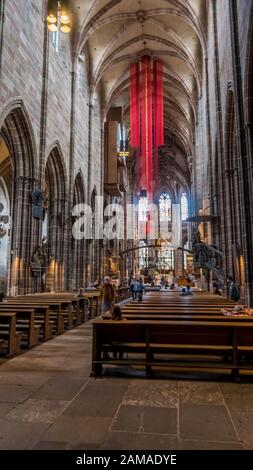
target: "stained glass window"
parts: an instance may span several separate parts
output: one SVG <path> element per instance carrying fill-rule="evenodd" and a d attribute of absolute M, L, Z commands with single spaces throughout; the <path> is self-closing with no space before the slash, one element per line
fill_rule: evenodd
<path fill-rule="evenodd" d="M 140 245 L 139 256 L 139 268 L 142 270 L 148 268 L 148 248 L 146 247 L 146 243 L 143 241 L 141 241 L 139 247 Z"/>
<path fill-rule="evenodd" d="M 169 222 L 171 221 L 172 213 L 172 203 L 169 194 L 163 194 L 160 196 L 159 203 L 159 212 L 160 222 Z"/>
<path fill-rule="evenodd" d="M 160 272 L 172 270 L 174 269 L 174 251 L 171 246 L 172 245 L 166 244 L 165 244 L 161 246 L 161 247 L 158 254 L 158 269 Z"/>
<path fill-rule="evenodd" d="M 188 217 L 188 202 L 187 195 L 184 193 L 183 192 L 181 199 L 181 209 L 182 221 L 186 221 Z"/>

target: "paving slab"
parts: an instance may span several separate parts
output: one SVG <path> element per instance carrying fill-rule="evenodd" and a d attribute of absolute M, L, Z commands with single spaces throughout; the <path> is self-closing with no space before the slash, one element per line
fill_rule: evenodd
<path fill-rule="evenodd" d="M 64 410 L 69 403 L 68 401 L 50 400 L 42 400 L 29 399 L 25 403 L 18 405 L 7 414 L 6 418 L 12 420 L 19 420 L 27 422 L 35 423 L 40 422 L 49 423 L 53 423 L 59 415 L 61 415 Z"/>
<path fill-rule="evenodd" d="M 178 449 L 178 439 L 175 437 L 162 435 L 152 434 L 138 433 L 116 432 L 111 432 L 108 436 L 104 444 L 101 448 L 109 450 L 169 450 L 169 451 Z"/>
<path fill-rule="evenodd" d="M 79 416 L 71 416 L 61 415 L 43 436 L 42 441 L 54 441 L 67 442 L 74 445 L 75 444 L 84 443 L 98 445 L 103 443 L 107 434 L 108 434 L 111 423 L 111 419 L 107 418 L 90 418 Z"/>
<path fill-rule="evenodd" d="M 238 441 L 234 428 L 225 406 L 217 405 L 198 405 L 182 404 L 179 409 L 179 418 L 180 438 L 185 439 L 189 439 L 211 441 L 231 441 L 235 442 Z"/>
<path fill-rule="evenodd" d="M 214 404 L 218 405 L 220 404 L 224 404 L 224 399 L 221 391 L 219 385 L 215 383 L 201 382 L 192 382 L 178 381 L 178 390 L 180 403 L 205 404 Z"/>
<path fill-rule="evenodd" d="M 87 381 L 86 377 L 78 377 L 66 375 L 59 374 L 58 376 L 55 376 L 49 379 L 33 394 L 33 398 L 37 399 L 54 400 L 64 400 L 68 401 L 72 400 L 75 396 L 80 391 Z"/>
<path fill-rule="evenodd" d="M 114 416 L 126 390 L 127 386 L 109 383 L 103 380 L 99 381 L 91 380 L 82 392 L 78 395 L 65 412 L 66 415 L 96 417 L 112 417 Z"/>
<path fill-rule="evenodd" d="M 19 421 L 14 421 L 3 419 L 0 422 L 0 450 L 28 450 L 32 449 L 43 433 L 47 429 L 49 425 L 45 423 L 30 423 Z"/>
<path fill-rule="evenodd" d="M 216 442 L 212 441 L 190 440 L 181 440 L 180 438 L 179 443 L 179 449 L 182 450 L 218 450 L 216 451 L 223 450 L 244 450 L 243 446 L 241 443 L 235 442 Z"/>

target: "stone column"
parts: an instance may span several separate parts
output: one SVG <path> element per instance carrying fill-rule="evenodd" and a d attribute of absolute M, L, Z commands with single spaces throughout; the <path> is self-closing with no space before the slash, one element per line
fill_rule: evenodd
<path fill-rule="evenodd" d="M 237 9 L 238 5 L 236 0 L 229 0 L 230 29 L 232 49 L 233 69 L 233 75 L 235 91 L 235 111 L 236 120 L 238 157 L 239 175 L 240 201 L 241 206 L 240 210 L 241 214 L 242 246 L 245 274 L 245 282 L 246 302 L 251 307 L 253 303 L 253 279 L 252 260 L 253 256 L 252 235 L 252 227 L 248 222 L 251 212 L 251 200 L 249 196 L 251 192 L 249 167 L 251 166 L 247 152 L 245 128 L 243 86 L 242 69 L 241 65 L 240 48 L 238 25 L 238 14 Z"/>
<path fill-rule="evenodd" d="M 68 219 L 67 215 L 68 202 L 64 199 L 51 199 L 49 209 L 49 225 L 48 248 L 48 264 L 46 274 L 46 291 L 62 291 L 66 289 L 66 282 L 67 252 L 67 245 L 69 241 L 67 238 L 68 233 L 67 228 Z"/>
<path fill-rule="evenodd" d="M 34 179 L 19 176 L 15 180 L 13 190 L 13 204 L 11 226 L 12 224 L 11 251 L 10 262 L 9 267 L 10 273 L 9 277 L 8 292 L 11 295 L 23 294 L 32 292 L 32 286 L 31 257 L 39 241 L 40 221 L 33 218 L 31 194 L 33 190 L 38 186 L 38 181 Z"/>

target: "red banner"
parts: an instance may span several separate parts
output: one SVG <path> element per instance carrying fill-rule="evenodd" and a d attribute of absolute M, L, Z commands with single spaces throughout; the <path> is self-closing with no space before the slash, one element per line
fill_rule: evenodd
<path fill-rule="evenodd" d="M 153 67 L 154 69 L 154 145 L 157 147 L 164 145 L 164 99 L 163 68 L 163 64 L 160 60 L 156 60 Z"/>
<path fill-rule="evenodd" d="M 164 104 L 163 69 L 163 63 L 159 60 L 155 60 L 153 66 L 153 72 L 154 80 L 153 78 L 154 88 L 154 178 L 155 190 L 157 190 L 159 183 L 159 152 L 158 150 L 161 145 L 164 145 Z"/>
<path fill-rule="evenodd" d="M 140 148 L 140 93 L 139 70 L 139 63 L 134 63 L 136 64 L 131 64 L 130 75 L 131 75 L 130 96 L 130 117 L 131 139 L 131 143 L 132 147 L 136 148 Z"/>
<path fill-rule="evenodd" d="M 146 190 L 149 201 L 152 201 L 154 191 L 158 186 L 159 167 L 158 162 L 158 150 L 159 146 L 164 145 L 164 116 L 163 63 L 159 60 L 152 61 L 151 56 L 143 56 L 141 60 L 141 78 L 139 64 L 131 64 L 130 73 L 131 77 L 130 94 L 130 115 L 131 137 L 131 145 L 136 148 L 136 190 L 138 194 L 140 189 Z"/>
<path fill-rule="evenodd" d="M 147 190 L 148 198 L 151 199 L 153 194 L 153 138 L 152 127 L 153 123 L 152 100 L 152 79 L 151 56 L 142 56 L 142 65 L 141 72 L 142 86 L 141 90 L 142 94 L 141 113 L 142 118 L 141 123 L 141 143 L 142 165 L 142 189 Z"/>

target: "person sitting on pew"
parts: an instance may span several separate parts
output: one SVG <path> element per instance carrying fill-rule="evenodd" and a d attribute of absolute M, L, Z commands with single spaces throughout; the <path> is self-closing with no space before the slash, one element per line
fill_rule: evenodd
<path fill-rule="evenodd" d="M 183 287 L 181 291 L 180 296 L 184 296 L 188 295 L 185 287 Z"/>
<path fill-rule="evenodd" d="M 99 283 L 97 279 L 96 279 L 94 283 L 94 288 L 97 289 L 99 288 Z"/>
<path fill-rule="evenodd" d="M 114 320 L 119 321 L 123 319 L 122 316 L 122 314 L 121 309 L 119 305 L 116 305 L 113 310 L 112 313 L 112 320 Z"/>
<path fill-rule="evenodd" d="M 80 288 L 77 297 L 79 300 L 79 305 L 81 309 L 83 309 L 85 304 L 85 300 L 84 289 L 82 288 Z"/>
<path fill-rule="evenodd" d="M 5 293 L 4 292 L 0 292 L 0 302 L 2 302 L 3 301 L 5 297 Z"/>
<path fill-rule="evenodd" d="M 193 295 L 193 292 L 191 291 L 191 287 L 189 283 L 187 286 L 187 292 L 186 290 L 187 294 L 188 295 Z"/>
<path fill-rule="evenodd" d="M 112 320 L 118 321 L 125 320 L 127 320 L 126 319 L 122 317 L 122 314 L 121 309 L 119 305 L 116 305 L 113 310 L 112 313 Z M 116 359 L 122 359 L 123 357 L 123 352 L 119 351 L 118 349 L 119 343 L 113 342 L 113 358 Z"/>

